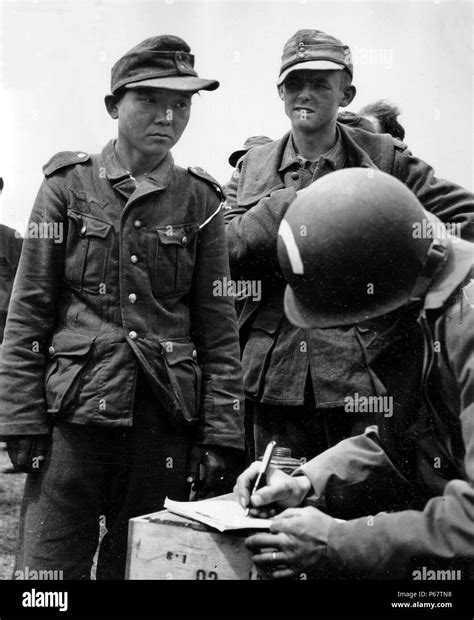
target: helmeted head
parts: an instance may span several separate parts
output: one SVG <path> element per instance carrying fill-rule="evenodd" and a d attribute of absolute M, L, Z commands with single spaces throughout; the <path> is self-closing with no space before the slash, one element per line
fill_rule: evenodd
<path fill-rule="evenodd" d="M 414 194 L 399 180 L 383 172 L 369 168 L 349 168 L 328 174 L 301 191 L 286 213 L 279 228 L 278 255 L 282 272 L 288 283 L 285 293 L 285 311 L 289 320 L 296 326 L 307 328 L 316 327 L 326 328 L 353 324 L 380 316 L 422 299 L 435 275 L 448 256 L 450 241 L 447 235 L 436 236 L 436 228 L 432 224 L 432 216 L 426 212 Z"/>

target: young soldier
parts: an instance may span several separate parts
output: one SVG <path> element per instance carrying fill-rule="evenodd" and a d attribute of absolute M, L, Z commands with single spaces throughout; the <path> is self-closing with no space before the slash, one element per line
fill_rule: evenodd
<path fill-rule="evenodd" d="M 111 93 L 104 98 L 108 113 L 118 124 L 118 135 L 97 156 L 81 152 L 58 152 L 44 167 L 45 178 L 33 207 L 31 222 L 62 227 L 64 239 L 26 239 L 7 323 L 0 379 L 2 435 L 7 439 L 11 461 L 29 472 L 23 504 L 17 569 L 61 569 L 65 579 L 88 579 L 99 534 L 99 515 L 106 515 L 107 533 L 101 545 L 97 573 L 98 578 L 123 578 L 129 518 L 161 509 L 165 496 L 186 500 L 200 469 L 205 473 L 197 494 L 223 491 L 243 448 L 241 373 L 235 313 L 231 297 L 213 297 L 213 281 L 229 276 L 219 185 L 201 169 L 175 167 L 170 151 L 188 125 L 193 92 L 218 88 L 218 81 L 198 78 L 189 46 L 180 38 L 166 35 L 149 38 L 126 53 L 112 68 Z"/>
<path fill-rule="evenodd" d="M 381 172 L 357 169 L 334 172 L 302 192 L 289 208 L 281 224 L 278 253 L 283 274 L 289 283 L 285 295 L 285 312 L 292 323 L 299 326 L 329 328 L 367 322 L 394 313 L 404 327 L 412 314 L 417 315 L 424 334 L 424 361 L 419 366 L 420 381 L 416 389 L 423 394 L 424 407 L 387 416 L 386 397 L 378 396 L 373 423 L 362 435 L 344 440 L 304 465 L 294 478 L 274 469 L 269 473 L 267 487 L 248 498 L 259 465 L 255 462 L 238 480 L 237 488 L 242 504 L 261 508 L 274 501 L 282 507 L 298 507 L 308 498 L 325 512 L 311 506 L 286 510 L 272 523 L 271 534 L 259 534 L 248 539 L 255 564 L 271 572 L 276 577 L 289 577 L 308 570 L 321 574 L 379 578 L 413 578 L 425 569 L 434 575 L 453 569 L 458 578 L 469 578 L 474 559 L 474 244 L 449 236 L 441 221 L 424 210 L 413 194 L 397 180 Z M 399 365 L 392 365 L 388 355 L 377 360 L 382 379 L 409 391 L 410 383 L 404 362 L 405 347 L 400 346 Z M 303 223 L 308 227 L 308 236 L 301 236 L 300 228 Z M 332 517 L 349 519 L 342 523 Z"/>
<path fill-rule="evenodd" d="M 472 219 L 474 199 L 471 193 L 448 181 L 436 178 L 431 167 L 411 154 L 405 145 L 388 135 L 379 135 L 337 122 L 338 109 L 350 105 L 357 91 L 352 82 L 353 69 L 350 49 L 336 38 L 321 31 L 307 29 L 296 32 L 284 46 L 280 74 L 277 81 L 278 92 L 291 125 L 291 130 L 279 140 L 251 149 L 239 163 L 239 177 L 229 182 L 226 215 L 231 270 L 242 279 L 261 279 L 262 296 L 258 301 L 248 297 L 239 319 L 245 347 L 243 351 L 244 383 L 246 397 L 253 402 L 254 430 L 257 457 L 262 454 L 268 441 L 274 439 L 281 445 L 291 448 L 295 457 L 311 457 L 350 434 L 360 432 L 370 420 L 370 415 L 355 411 L 349 416 L 344 410 L 345 398 L 357 393 L 365 397 L 376 396 L 379 386 L 362 345 L 363 340 L 370 342 L 380 330 L 388 330 L 383 321 L 359 331 L 352 327 L 337 327 L 328 330 L 295 328 L 285 318 L 283 308 L 284 281 L 279 270 L 276 249 L 278 227 L 287 207 L 298 191 L 334 170 L 359 166 L 382 170 L 398 178 L 412 190 L 426 209 L 436 214 L 443 221 L 455 223 L 465 238 L 474 238 Z M 408 344 L 416 356 L 421 344 L 421 333 Z"/>

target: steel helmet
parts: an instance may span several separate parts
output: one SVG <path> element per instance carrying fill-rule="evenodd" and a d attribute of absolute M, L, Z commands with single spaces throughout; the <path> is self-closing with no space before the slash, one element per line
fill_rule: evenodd
<path fill-rule="evenodd" d="M 288 283 L 285 293 L 285 311 L 289 320 L 295 325 L 303 328 L 320 327 L 324 328 L 354 324 L 388 313 L 423 297 L 435 274 L 447 258 L 450 245 L 448 236 L 439 234 L 438 226 L 433 226 L 433 216 L 426 212 L 416 197 L 402 182 L 383 172 L 370 168 L 348 168 L 325 175 L 300 192 L 285 214 L 278 232 L 278 255 L 282 272 Z"/>

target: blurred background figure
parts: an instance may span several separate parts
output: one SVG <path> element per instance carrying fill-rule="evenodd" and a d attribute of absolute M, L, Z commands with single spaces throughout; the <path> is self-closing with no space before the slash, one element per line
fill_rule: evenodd
<path fill-rule="evenodd" d="M 5 225 L 0 224 L 0 344 L 3 340 L 4 330 L 9 302 L 21 251 L 22 243 L 21 235 L 15 230 Z M 0 194 L 2 193 L 4 185 L 3 177 L 0 177 Z"/>
<path fill-rule="evenodd" d="M 403 141 L 405 134 L 405 130 L 402 125 L 398 122 L 398 117 L 401 113 L 400 109 L 395 105 L 383 99 L 380 99 L 366 105 L 359 112 L 360 115 L 371 122 L 377 133 L 387 133 Z"/>
<path fill-rule="evenodd" d="M 380 133 L 376 129 L 371 121 L 367 118 L 358 113 L 346 110 L 342 110 L 338 112 L 337 121 L 346 125 L 355 128 L 362 129 L 371 133 Z"/>
<path fill-rule="evenodd" d="M 262 145 L 273 141 L 272 139 L 266 136 L 251 136 L 246 139 L 242 148 L 235 151 L 229 156 L 228 161 L 234 170 L 230 181 L 223 186 L 224 192 L 226 197 L 232 200 L 236 200 L 236 194 L 239 176 L 240 176 L 240 166 L 237 165 L 239 161 L 248 151 L 256 146 Z"/>
<path fill-rule="evenodd" d="M 0 224 L 0 354 L 1 349 L 8 308 L 11 296 L 12 289 L 21 251 L 22 243 L 21 235 L 15 230 L 5 225 Z M 2 473 L 14 473 L 20 471 L 9 465 Z M 4 186 L 4 182 L 2 177 L 0 177 L 0 195 Z"/>

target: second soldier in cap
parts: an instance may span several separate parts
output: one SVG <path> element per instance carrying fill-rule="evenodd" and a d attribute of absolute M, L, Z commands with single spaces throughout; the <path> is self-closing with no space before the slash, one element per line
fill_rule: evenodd
<path fill-rule="evenodd" d="M 350 434 L 360 431 L 373 420 L 373 416 L 361 410 L 347 414 L 344 409 L 345 399 L 356 394 L 368 398 L 384 390 L 369 361 L 378 350 L 388 347 L 395 332 L 382 321 L 358 328 L 337 326 L 328 330 L 295 328 L 285 317 L 283 306 L 284 283 L 277 261 L 277 231 L 282 218 L 298 192 L 332 171 L 353 167 L 381 170 L 398 178 L 414 192 L 424 207 L 445 222 L 451 222 L 468 239 L 474 236 L 472 218 L 474 199 L 471 193 L 448 181 L 436 178 L 430 166 L 412 155 L 404 144 L 388 135 L 380 135 L 337 122 L 338 111 L 351 103 L 356 93 L 350 48 L 335 37 L 318 30 L 306 29 L 295 33 L 284 46 L 277 89 L 290 123 L 290 131 L 278 140 L 252 149 L 242 158 L 237 187 L 228 192 L 226 216 L 231 268 L 243 278 L 262 280 L 262 300 L 248 299 L 239 319 L 245 342 L 243 354 L 245 396 L 253 402 L 256 457 L 262 455 L 267 442 L 273 439 L 292 450 L 295 457 L 311 457 Z M 421 332 L 411 346 L 421 349 Z M 305 235 L 307 230 L 302 226 L 300 234 Z"/>

